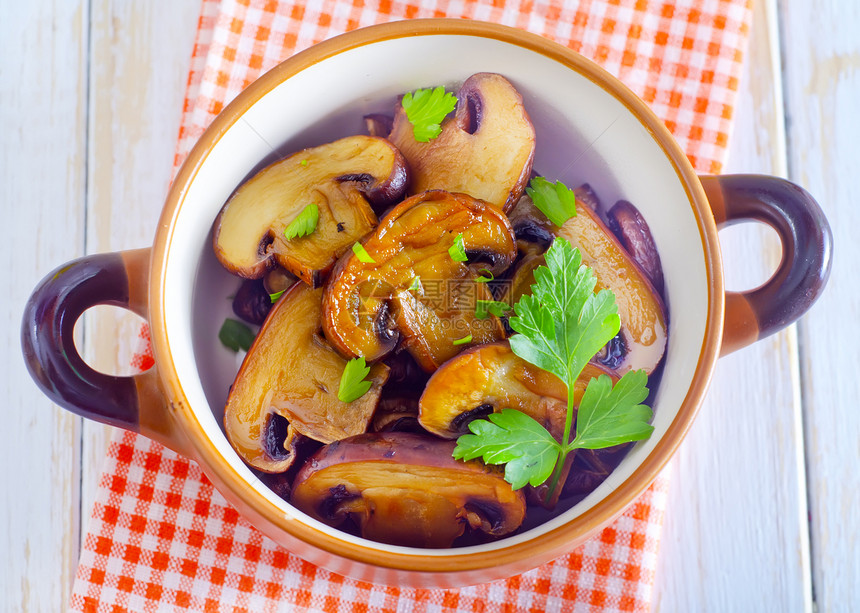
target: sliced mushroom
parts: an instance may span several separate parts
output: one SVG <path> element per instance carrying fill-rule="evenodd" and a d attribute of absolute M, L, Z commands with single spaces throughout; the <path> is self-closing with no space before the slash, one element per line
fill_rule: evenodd
<path fill-rule="evenodd" d="M 397 290 L 392 297 L 395 308 L 395 322 L 402 335 L 401 346 L 411 354 L 424 371 L 433 372 L 449 359 L 468 347 L 497 341 L 505 338 L 505 329 L 499 318 L 494 316 L 483 320 L 478 319 L 475 314 L 477 300 L 493 300 L 492 296 L 485 284 L 477 284 L 472 278 L 448 279 L 444 284 L 444 298 L 437 300 L 427 299 L 405 290 Z"/>
<path fill-rule="evenodd" d="M 366 128 L 369 135 L 385 138 L 390 134 L 393 126 L 393 116 L 381 114 L 369 114 L 364 116 Z"/>
<path fill-rule="evenodd" d="M 280 292 L 284 292 L 298 282 L 298 278 L 287 270 L 279 266 L 276 266 L 268 271 L 263 278 L 264 288 L 268 294 L 277 294 Z"/>
<path fill-rule="evenodd" d="M 528 220 L 536 226 L 568 240 L 582 255 L 582 263 L 592 268 L 597 279 L 596 292 L 606 287 L 614 292 L 621 322 L 620 335 L 610 342 L 601 362 L 619 374 L 632 370 L 643 369 L 649 374 L 658 366 L 665 351 L 667 339 L 667 318 L 664 303 L 642 270 L 592 209 L 577 202 L 577 215 L 571 218 L 560 228 L 551 224 L 526 196 L 520 199 L 513 216 L 521 226 Z M 542 263 L 539 258 L 525 258 L 521 262 L 522 269 L 515 272 L 507 300 L 513 303 L 534 283 L 532 272 L 536 266 Z"/>
<path fill-rule="evenodd" d="M 333 526 L 340 526 L 349 519 L 355 522 L 364 538 L 404 546 L 435 548 L 448 548 L 469 528 L 497 537 L 506 535 L 520 526 L 525 514 L 525 500 L 522 492 L 513 490 L 497 467 L 489 467 L 478 461 L 463 462 L 452 459 L 455 442 L 439 440 L 429 436 L 398 432 L 388 432 L 356 436 L 324 447 L 301 468 L 293 484 L 291 502 L 299 509 L 318 520 Z"/>
<path fill-rule="evenodd" d="M 473 282 L 482 268 L 497 274 L 509 267 L 515 255 L 514 235 L 507 218 L 499 209 L 469 196 L 435 190 L 411 197 L 391 210 L 373 233 L 363 240 L 363 254 L 347 253 L 337 264 L 326 287 L 323 302 L 323 329 L 329 342 L 346 356 L 363 356 L 370 361 L 381 359 L 395 348 L 402 336 L 404 346 L 425 370 L 431 370 L 466 347 L 453 343 L 470 335 L 474 344 L 503 339 L 504 331 L 497 317 L 479 321 L 475 316 L 476 300 L 482 296 L 489 297 L 483 284 Z M 448 251 L 461 234 L 468 262 L 456 262 Z M 467 289 L 475 299 L 465 294 Z"/>
<path fill-rule="evenodd" d="M 503 300 L 513 307 L 523 295 L 532 294 L 531 286 L 535 283 L 534 270 L 538 267 L 545 264 L 545 258 L 542 251 L 541 253 L 529 253 L 520 259 L 511 272 L 509 280 L 504 286 Z"/>
<path fill-rule="evenodd" d="M 286 292 L 273 308 L 244 361 L 228 396 L 224 419 L 226 433 L 233 447 L 248 464 L 262 471 L 273 473 L 286 471 L 295 459 L 295 446 L 302 436 L 326 443 L 366 431 L 388 373 L 388 368 L 383 364 L 373 365 L 368 378 L 372 383 L 370 390 L 360 398 L 348 404 L 338 400 L 339 383 L 346 361 L 326 343 L 319 332 L 322 289 L 313 290 L 302 284 L 298 284 Z"/>
<path fill-rule="evenodd" d="M 383 395 L 374 414 L 371 425 L 370 431 L 401 431 L 419 433 L 427 433 L 418 423 L 418 399 L 410 396 Z"/>
<path fill-rule="evenodd" d="M 514 229 L 519 251 L 525 255 L 544 253 L 549 247 L 557 234 L 558 228 L 536 207 L 528 196 L 523 196 L 514 208 L 509 214 L 509 219 Z M 600 200 L 587 182 L 574 189 L 576 204 L 584 205 L 593 211 L 598 211 L 600 207 Z"/>
<path fill-rule="evenodd" d="M 567 410 L 567 387 L 558 377 L 533 365 L 514 354 L 507 342 L 484 345 L 467 350 L 447 362 L 435 372 L 428 382 L 419 402 L 419 422 L 429 432 L 445 438 L 456 438 L 469 432 L 469 422 L 506 408 L 519 410 L 534 418 L 560 441 L 563 435 Z M 617 381 L 615 376 L 594 364 L 588 364 L 576 382 L 574 392 L 574 405 L 578 406 L 589 380 L 602 374 L 607 374 Z"/>
<path fill-rule="evenodd" d="M 269 294 L 266 290 L 262 280 L 244 279 L 232 300 L 232 309 L 235 315 L 247 322 L 256 325 L 262 325 L 272 306 L 272 302 Z"/>
<path fill-rule="evenodd" d="M 442 131 L 438 137 L 424 143 L 415 141 L 412 126 L 402 106 L 398 105 L 389 139 L 403 152 L 413 172 L 412 193 L 435 189 L 466 193 L 509 211 L 522 194 L 531 172 L 535 148 L 535 132 L 520 95 L 511 83 L 498 74 L 478 73 L 466 80 L 457 93 L 458 102 L 455 113 L 441 123 Z"/>
<path fill-rule="evenodd" d="M 607 213 L 608 226 L 632 258 L 641 268 L 658 293 L 662 294 L 664 286 L 663 272 L 659 254 L 649 227 L 637 208 L 625 200 L 619 200 Z"/>
<path fill-rule="evenodd" d="M 358 239 L 375 227 L 377 219 L 371 205 L 385 207 L 399 200 L 404 193 L 408 182 L 407 166 L 401 154 L 387 140 L 368 136 L 354 136 L 296 153 L 263 169 L 241 186 L 224 206 L 215 223 L 214 250 L 220 262 L 231 272 L 247 278 L 260 278 L 276 262 L 313 287 L 319 286 L 336 259 Z M 317 227 L 312 234 L 287 240 L 283 231 L 308 205 L 316 205 L 319 211 Z"/>
<path fill-rule="evenodd" d="M 290 447 L 291 453 L 295 454 L 295 459 L 289 469 L 285 472 L 273 473 L 265 472 L 252 468 L 253 474 L 272 491 L 284 500 L 289 501 L 290 497 L 291 486 L 297 472 L 308 458 L 323 446 L 320 442 L 304 437 L 298 433 L 294 433 L 294 443 Z"/>

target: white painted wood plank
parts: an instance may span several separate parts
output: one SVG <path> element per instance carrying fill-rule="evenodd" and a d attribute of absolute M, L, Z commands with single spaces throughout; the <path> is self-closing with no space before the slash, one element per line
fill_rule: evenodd
<path fill-rule="evenodd" d="M 818 197 L 831 223 L 834 234 L 834 262 L 829 286 L 800 328 L 801 356 L 808 471 L 814 592 L 819 611 L 860 611 L 860 412 L 857 407 L 860 396 L 860 325 L 860 295 L 857 278 L 860 249 L 856 234 L 860 219 L 855 186 L 860 158 L 860 4 L 851 0 L 781 1 L 783 34 L 783 60 L 788 118 L 789 166 L 790 176 Z"/>
<path fill-rule="evenodd" d="M 0 611 L 63 611 L 71 587 L 78 544 L 80 419 L 50 403 L 29 378 L 20 353 L 20 327 L 24 303 L 38 280 L 58 265 L 83 254 L 84 223 L 87 27 L 87 2 L 63 0 L 4 4 L 0 30 L 0 120 L 4 127 L 0 155 L 0 201 L 4 215 L 3 252 L 0 282 L 5 297 L 0 303 L 0 395 L 5 402 L 3 436 L 0 454 L 0 550 L 4 559 L 0 576 Z"/>
<path fill-rule="evenodd" d="M 92 3 L 89 156 L 89 179 L 86 251 L 91 253 L 139 248 L 152 244 L 159 215 L 169 186 L 191 55 L 200 7 L 198 2 L 177 2 L 164 0 L 142 3 L 131 3 L 119 0 L 97 0 Z M 128 374 L 141 319 L 121 309 L 102 307 L 87 314 L 86 354 L 92 365 L 100 370 L 117 374 Z M 82 465 L 82 488 L 83 530 L 89 516 L 112 428 L 87 421 L 84 427 Z"/>
<path fill-rule="evenodd" d="M 659 559 L 654 611 L 811 611 L 808 547 L 795 333 L 791 329 L 720 360 L 707 399 L 674 464 L 669 501 Z M 775 8 L 773 2 L 756 1 L 751 41 L 743 78 L 727 172 L 757 172 L 782 175 L 785 170 Z M 744 226 L 721 232 L 728 288 L 738 290 L 753 287 L 767 278 L 777 264 L 780 251 L 775 235 L 762 228 Z"/>

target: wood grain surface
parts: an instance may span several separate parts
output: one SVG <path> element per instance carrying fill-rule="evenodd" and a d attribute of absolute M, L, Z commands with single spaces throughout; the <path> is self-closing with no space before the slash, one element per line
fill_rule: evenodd
<path fill-rule="evenodd" d="M 799 325 L 721 360 L 700 415 L 671 466 L 672 480 L 653 606 L 654 611 L 860 611 L 860 327 L 860 286 L 854 272 L 860 260 L 860 246 L 851 234 L 853 220 L 860 222 L 853 186 L 860 159 L 860 3 L 850 0 L 757 0 L 727 172 L 764 172 L 789 177 L 818 197 L 834 228 L 835 256 L 831 281 L 823 297 Z M 66 607 L 109 431 L 52 405 L 31 382 L 21 358 L 19 341 L 22 306 L 36 282 L 56 266 L 84 254 L 150 245 L 169 180 L 199 7 L 198 2 L 98 0 L 34 0 L 22 4 L 0 0 L 0 116 L 5 127 L 0 152 L 0 200 L 5 213 L 2 318 L 0 388 L 7 399 L 4 445 L 0 446 L 0 548 L 6 560 L 0 578 L 0 611 L 62 611 Z M 762 282 L 778 264 L 781 249 L 772 231 L 749 223 L 721 233 L 729 289 L 744 289 Z M 78 329 L 85 356 L 97 369 L 120 373 L 133 348 L 137 320 L 115 309 L 99 308 L 84 317 Z"/>

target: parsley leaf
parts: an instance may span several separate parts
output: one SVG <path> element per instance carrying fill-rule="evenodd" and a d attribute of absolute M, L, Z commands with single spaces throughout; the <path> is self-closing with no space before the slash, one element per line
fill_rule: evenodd
<path fill-rule="evenodd" d="M 620 325 L 614 293 L 605 289 L 595 293 L 596 280 L 590 268 L 583 266 L 580 252 L 563 239 L 556 239 L 546 254 L 546 265 L 536 269 L 532 295 L 524 295 L 514 306 L 515 315 L 509 318 L 510 327 L 517 332 L 509 341 L 514 353 L 534 365 L 559 377 L 568 388 L 567 414 L 562 439 L 557 441 L 540 423 L 511 408 L 489 416 L 489 420 L 475 420 L 468 425 L 472 434 L 459 437 L 453 457 L 473 458 L 480 457 L 490 464 L 506 463 L 505 478 L 515 489 L 526 484 L 538 485 L 551 478 L 546 499 L 551 498 L 557 486 L 568 454 L 578 448 L 596 449 L 647 438 L 654 429 L 648 422 L 654 413 L 642 403 L 648 396 L 647 377 L 644 371 L 627 372 L 613 387 L 611 379 L 605 375 L 590 380 L 580 402 L 574 440 L 570 439 L 574 415 L 574 384 L 588 361 L 618 333 Z"/>
<path fill-rule="evenodd" d="M 314 232 L 317 226 L 319 217 L 319 208 L 317 204 L 310 204 L 305 207 L 293 221 L 288 225 L 284 231 L 285 238 L 289 240 L 299 237 L 304 237 Z"/>
<path fill-rule="evenodd" d="M 285 289 L 274 293 L 270 293 L 269 296 L 270 300 L 272 304 L 275 304 L 285 292 L 286 291 Z"/>
<path fill-rule="evenodd" d="M 360 243 L 356 242 L 352 247 L 353 252 L 361 262 L 366 263 L 376 263 L 375 261 L 368 253 Z"/>
<path fill-rule="evenodd" d="M 576 215 L 575 193 L 559 180 L 554 184 L 538 175 L 531 180 L 526 192 L 536 207 L 556 226 L 561 227 L 567 220 Z"/>
<path fill-rule="evenodd" d="M 631 441 L 647 439 L 654 428 L 648 423 L 654 414 L 648 405 L 640 404 L 648 397 L 647 376 L 643 370 L 627 372 L 613 387 L 610 377 L 602 375 L 590 381 L 580 402 L 577 418 L 577 432 L 571 448 L 598 449 Z"/>
<path fill-rule="evenodd" d="M 468 426 L 472 434 L 459 437 L 453 456 L 456 459 L 470 460 L 481 456 L 486 463 L 493 464 L 505 463 L 505 478 L 516 490 L 529 483 L 534 486 L 540 485 L 550 477 L 561 450 L 561 446 L 540 423 L 522 412 L 511 409 L 504 409 L 499 413 L 492 413 L 488 419 L 473 420 Z"/>
<path fill-rule="evenodd" d="M 421 285 L 420 277 L 416 275 L 412 280 L 411 284 L 407 289 L 410 291 L 414 291 L 421 292 L 423 288 L 422 283 Z"/>
<path fill-rule="evenodd" d="M 480 276 L 475 279 L 476 282 L 483 283 L 492 282 L 495 278 L 492 272 L 488 269 L 484 268 L 479 270 Z"/>
<path fill-rule="evenodd" d="M 511 310 L 512 307 L 508 303 L 492 300 L 484 300 L 478 299 L 476 304 L 475 317 L 482 320 L 487 319 L 491 314 L 499 317 L 503 316 L 506 311 Z"/>
<path fill-rule="evenodd" d="M 254 332 L 243 323 L 234 319 L 226 318 L 218 334 L 218 338 L 223 345 L 235 352 L 241 349 L 247 352 L 250 348 L 254 340 L 255 336 Z"/>
<path fill-rule="evenodd" d="M 412 93 L 408 93 L 403 96 L 401 104 L 413 128 L 414 139 L 418 142 L 427 142 L 432 139 L 438 137 L 441 132 L 441 121 L 456 107 L 457 99 L 451 92 L 446 92 L 444 87 L 440 86 L 433 89 L 419 89 Z"/>
<path fill-rule="evenodd" d="M 473 339 L 472 335 L 470 334 L 466 336 L 455 340 L 451 343 L 455 346 L 471 343 Z"/>
<path fill-rule="evenodd" d="M 367 365 L 364 357 L 358 357 L 348 361 L 342 374 L 338 392 L 338 399 L 342 402 L 348 403 L 358 399 L 362 396 L 370 389 L 371 385 L 370 381 L 365 380 L 369 373 L 370 369 Z"/>
<path fill-rule="evenodd" d="M 465 250 L 463 235 L 461 233 L 456 236 L 453 244 L 448 250 L 450 257 L 457 262 L 466 262 L 468 259 Z"/>
<path fill-rule="evenodd" d="M 585 365 L 621 329 L 613 292 L 604 289 L 594 295 L 596 280 L 590 268 L 581 265 L 581 254 L 564 239 L 556 239 L 546 254 L 546 265 L 534 269 L 535 283 L 532 287 L 533 295 L 523 297 L 514 307 L 516 315 L 509 320 L 510 328 L 522 334 L 511 337 L 511 349 L 519 356 L 535 365 L 556 375 L 571 387 Z"/>

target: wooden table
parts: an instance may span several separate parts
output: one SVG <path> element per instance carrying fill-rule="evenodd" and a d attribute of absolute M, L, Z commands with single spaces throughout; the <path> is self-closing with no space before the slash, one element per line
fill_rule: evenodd
<path fill-rule="evenodd" d="M 786 175 L 818 196 L 833 225 L 836 249 L 832 276 L 826 293 L 799 325 L 719 361 L 707 402 L 672 466 L 672 482 L 655 595 L 654 611 L 860 611 L 860 280 L 860 242 L 850 234 L 860 215 L 855 185 L 860 166 L 860 3 L 853 0 L 758 0 L 728 170 Z M 19 324 L 24 301 L 35 282 L 58 264 L 84 254 L 150 245 L 169 178 L 198 10 L 198 2 L 95 0 L 5 2 L 0 21 L 0 109 L 5 127 L 0 168 L 4 224 L 2 283 L 9 293 L 2 303 L 2 391 L 7 400 L 0 457 L 0 544 L 4 569 L 0 576 L 0 607 L 4 611 L 59 611 L 67 601 L 109 431 L 50 405 L 31 382 L 19 354 Z M 764 280 L 779 260 L 779 246 L 772 232 L 744 225 L 722 233 L 729 288 L 744 289 Z M 104 306 L 85 318 L 80 339 L 93 365 L 112 372 L 128 361 L 138 322 Z"/>

